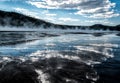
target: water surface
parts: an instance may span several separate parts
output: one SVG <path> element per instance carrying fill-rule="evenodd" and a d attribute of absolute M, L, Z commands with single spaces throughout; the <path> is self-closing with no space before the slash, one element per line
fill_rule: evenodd
<path fill-rule="evenodd" d="M 94 33 L 69 32 L 65 33 L 41 32 L 14 32 L 10 31 L 12 32 L 0 32 L 0 83 L 11 83 L 9 82 L 16 83 L 114 83 L 119 83 L 120 81 L 120 50 L 120 37 L 118 32 L 103 32 L 99 33 L 93 32 Z"/>

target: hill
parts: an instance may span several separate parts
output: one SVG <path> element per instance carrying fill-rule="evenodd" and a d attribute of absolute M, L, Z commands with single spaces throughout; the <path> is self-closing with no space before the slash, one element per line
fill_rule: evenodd
<path fill-rule="evenodd" d="M 109 26 L 98 24 L 96 24 L 92 26 L 78 26 L 64 25 L 55 24 L 47 22 L 43 20 L 38 19 L 28 16 L 18 13 L 14 12 L 1 11 L 0 9 L 0 26 L 4 26 L 2 27 L 7 26 L 20 28 L 20 27 L 35 28 L 46 28 L 44 29 L 48 28 L 52 28 L 59 29 L 57 28 L 62 29 L 77 29 L 75 28 L 82 29 L 88 29 L 99 30 L 103 29 L 101 30 L 115 30 L 120 31 L 120 25 L 114 26 Z"/>

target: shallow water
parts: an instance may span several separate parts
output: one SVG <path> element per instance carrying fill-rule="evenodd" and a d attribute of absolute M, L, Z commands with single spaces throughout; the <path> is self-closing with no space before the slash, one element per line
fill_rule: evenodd
<path fill-rule="evenodd" d="M 16 83 L 114 83 L 119 83 L 120 81 L 120 50 L 120 37 L 118 32 L 114 32 L 114 33 L 110 32 L 92 33 L 75 33 L 70 32 L 65 33 L 41 32 L 0 32 L 0 83 L 11 83 L 9 82 Z"/>

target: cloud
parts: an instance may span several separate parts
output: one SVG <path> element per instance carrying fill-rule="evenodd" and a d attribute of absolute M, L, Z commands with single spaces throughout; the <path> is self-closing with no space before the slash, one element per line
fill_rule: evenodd
<path fill-rule="evenodd" d="M 42 11 L 42 14 L 45 16 L 42 18 L 40 17 L 38 12 L 34 12 L 27 9 L 21 8 L 14 8 L 14 10 L 23 14 L 28 15 L 32 17 L 34 17 L 40 19 L 44 19 L 48 21 L 54 21 L 54 17 L 58 15 L 56 14 L 51 13 L 47 10 Z"/>
<path fill-rule="evenodd" d="M 110 18 L 119 16 L 120 14 L 116 13 L 115 14 L 114 7 L 117 5 L 114 3 L 110 2 L 110 0 L 43 0 L 39 1 L 27 1 L 27 3 L 37 7 L 37 8 L 41 8 L 54 9 L 74 9 L 78 11 L 73 14 L 77 15 L 81 15 L 86 17 L 95 18 Z"/>
<path fill-rule="evenodd" d="M 38 15 L 39 15 L 39 13 L 30 11 L 28 9 L 20 8 L 14 8 L 14 10 L 23 14 L 31 16 L 31 17 L 40 18 Z"/>
<path fill-rule="evenodd" d="M 41 14 L 44 16 L 42 19 L 50 22 L 56 22 L 56 18 L 57 14 L 53 13 L 50 13 L 49 10 L 43 10 Z"/>
<path fill-rule="evenodd" d="M 88 20 L 84 22 L 89 23 L 96 23 L 97 24 L 101 23 L 104 24 L 102 23 L 107 24 L 114 24 L 107 19 L 102 19 L 104 20 Z"/>
<path fill-rule="evenodd" d="M 56 14 L 48 14 L 50 13 L 46 14 L 46 16 L 56 16 Z"/>
<path fill-rule="evenodd" d="M 63 9 L 67 9 L 76 8 L 79 4 L 78 3 L 82 2 L 79 0 L 42 0 L 40 1 L 27 1 L 27 3 L 28 3 L 35 6 L 39 8 L 43 8 L 54 9 L 62 8 Z"/>
<path fill-rule="evenodd" d="M 43 13 L 41 14 L 47 15 L 45 16 L 53 17 L 58 15 L 54 13 L 50 13 L 49 10 L 45 10 L 41 12 Z"/>
<path fill-rule="evenodd" d="M 60 18 L 57 20 L 67 22 L 74 22 L 72 21 L 76 22 L 74 21 L 79 21 L 79 19 L 67 18 Z"/>
<path fill-rule="evenodd" d="M 91 18 L 110 18 L 120 16 L 120 14 L 116 13 L 113 12 L 113 11 L 109 11 L 111 12 L 99 13 L 88 16 Z"/>
<path fill-rule="evenodd" d="M 55 22 L 56 19 L 52 17 L 48 17 L 46 18 L 43 19 L 49 22 Z"/>

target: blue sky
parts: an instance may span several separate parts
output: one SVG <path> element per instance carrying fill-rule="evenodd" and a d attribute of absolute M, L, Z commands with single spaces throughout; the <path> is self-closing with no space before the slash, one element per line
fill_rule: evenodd
<path fill-rule="evenodd" d="M 57 24 L 74 25 L 90 25 L 97 24 L 112 25 L 116 25 L 120 24 L 120 0 L 0 0 L 0 10 L 10 11 L 14 11 L 27 15 L 40 19 L 51 22 Z"/>

